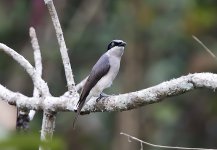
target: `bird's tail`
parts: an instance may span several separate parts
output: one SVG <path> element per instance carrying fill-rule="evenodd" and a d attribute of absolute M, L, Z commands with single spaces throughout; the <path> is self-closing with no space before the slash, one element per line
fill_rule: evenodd
<path fill-rule="evenodd" d="M 77 108 L 77 112 L 75 117 L 73 121 L 73 129 L 75 129 L 75 124 L 80 114 L 82 108 L 85 102 L 84 101 L 80 103 L 79 104 Z"/>

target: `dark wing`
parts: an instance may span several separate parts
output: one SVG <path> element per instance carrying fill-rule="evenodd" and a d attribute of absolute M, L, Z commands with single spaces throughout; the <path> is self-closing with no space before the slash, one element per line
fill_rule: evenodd
<path fill-rule="evenodd" d="M 73 124 L 73 128 L 75 123 L 75 122 L 77 119 L 84 104 L 87 97 L 90 92 L 90 91 L 97 83 L 103 76 L 107 74 L 110 68 L 109 61 L 109 60 L 108 56 L 104 54 L 105 55 L 102 55 L 95 65 L 94 65 L 88 78 L 86 82 L 83 87 L 82 91 L 81 92 L 80 98 L 77 105 L 78 106 L 77 110 L 77 114 L 75 118 Z"/>
<path fill-rule="evenodd" d="M 109 61 L 109 59 L 107 55 L 102 55 L 98 61 L 97 62 L 92 69 L 90 74 L 82 90 L 79 101 L 77 105 L 79 106 L 82 102 L 83 101 L 85 101 L 90 91 L 103 76 L 107 74 L 110 68 Z"/>

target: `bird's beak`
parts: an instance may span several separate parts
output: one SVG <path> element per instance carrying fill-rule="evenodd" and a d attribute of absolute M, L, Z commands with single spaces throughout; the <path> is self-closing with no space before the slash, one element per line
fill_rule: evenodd
<path fill-rule="evenodd" d="M 125 47 L 127 43 L 123 42 L 119 45 Z"/>

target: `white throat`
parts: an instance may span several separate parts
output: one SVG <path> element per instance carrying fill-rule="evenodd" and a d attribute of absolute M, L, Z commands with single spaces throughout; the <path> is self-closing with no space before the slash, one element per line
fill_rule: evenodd
<path fill-rule="evenodd" d="M 107 51 L 107 54 L 111 56 L 120 57 L 123 55 L 124 51 L 124 47 L 120 47 L 116 46 Z"/>

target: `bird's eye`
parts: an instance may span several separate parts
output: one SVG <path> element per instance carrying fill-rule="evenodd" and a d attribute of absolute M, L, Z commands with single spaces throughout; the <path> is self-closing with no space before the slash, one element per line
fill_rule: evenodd
<path fill-rule="evenodd" d="M 108 46 L 107 50 L 108 50 L 116 46 L 118 44 L 116 42 L 112 41 Z"/>

